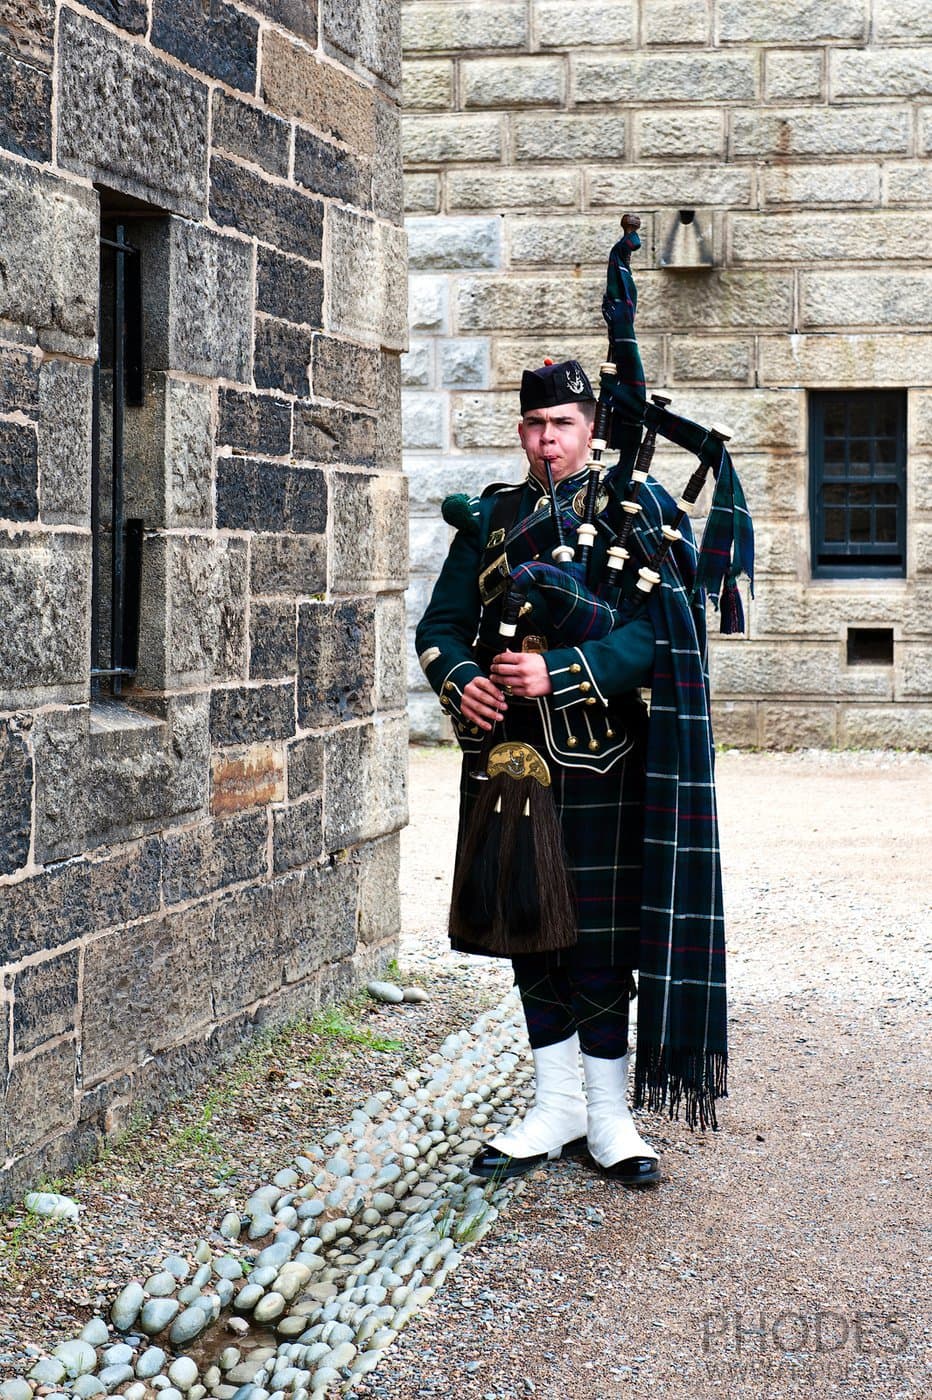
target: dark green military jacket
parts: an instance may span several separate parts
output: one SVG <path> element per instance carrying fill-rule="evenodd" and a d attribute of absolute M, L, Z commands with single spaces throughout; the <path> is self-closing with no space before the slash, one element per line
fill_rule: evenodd
<path fill-rule="evenodd" d="M 650 685 L 654 653 L 654 631 L 646 611 L 600 640 L 573 645 L 547 636 L 550 620 L 537 604 L 521 619 L 521 629 L 511 648 L 519 648 L 523 637 L 533 637 L 544 644 L 543 654 L 554 690 L 537 701 L 545 747 L 554 761 L 569 768 L 605 773 L 632 748 L 627 717 L 638 688 Z M 488 547 L 492 519 L 509 518 L 509 525 L 531 514 L 542 498 L 542 487 L 530 476 L 521 487 L 495 486 L 468 502 L 468 514 L 456 534 L 415 637 L 419 661 L 452 724 L 461 746 L 467 753 L 479 749 L 484 733 L 463 718 L 460 707 L 464 688 L 478 674 L 488 675 L 492 657 L 506 647 L 497 634 L 504 592 L 489 600 L 487 586 L 480 592 L 480 578 L 496 561 L 496 541 Z M 562 499 L 582 501 L 576 493 L 585 485 L 585 469 L 558 487 Z M 601 577 L 607 545 L 600 536 L 593 549 L 592 578 Z M 570 529 L 567 542 L 575 543 Z"/>

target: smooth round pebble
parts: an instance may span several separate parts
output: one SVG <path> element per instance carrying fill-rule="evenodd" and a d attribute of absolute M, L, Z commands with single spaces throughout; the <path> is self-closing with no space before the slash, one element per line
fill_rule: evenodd
<path fill-rule="evenodd" d="M 367 984 L 367 992 L 375 999 L 382 1002 L 392 1004 L 400 1004 L 404 998 L 403 990 L 395 984 L 384 981 L 376 980 Z"/>
<path fill-rule="evenodd" d="M 183 1356 L 176 1359 L 169 1368 L 168 1374 L 173 1383 L 182 1391 L 188 1391 L 196 1382 L 198 1378 L 198 1367 L 192 1358 Z"/>
<path fill-rule="evenodd" d="M 141 1379 L 148 1379 L 160 1373 L 166 1362 L 166 1352 L 161 1348 L 153 1346 L 143 1351 L 136 1362 L 135 1371 L 137 1376 Z"/>

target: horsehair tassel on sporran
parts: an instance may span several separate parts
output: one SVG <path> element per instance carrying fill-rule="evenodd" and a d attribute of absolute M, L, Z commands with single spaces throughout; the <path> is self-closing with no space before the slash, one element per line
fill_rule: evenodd
<path fill-rule="evenodd" d="M 591 445 L 591 458 L 588 464 L 588 474 L 582 521 L 577 532 L 581 570 L 583 579 L 588 582 L 588 573 L 591 550 L 596 537 L 595 519 L 597 514 L 599 491 L 604 466 L 602 457 L 609 440 L 611 416 L 611 404 L 606 392 L 600 389 L 600 396 L 597 403 Z M 614 362 L 606 362 L 600 366 L 600 382 L 616 373 Z"/>
<path fill-rule="evenodd" d="M 635 521 L 642 508 L 638 501 L 639 492 L 648 477 L 656 446 L 657 428 L 649 425 L 641 442 L 626 494 L 622 504 L 624 519 L 620 530 L 611 542 L 607 554 L 607 565 L 604 585 L 608 588 L 620 588 L 624 567 L 630 557 L 628 545 Z M 667 397 L 659 394 L 652 394 L 652 403 L 662 409 L 672 401 Z"/>
<path fill-rule="evenodd" d="M 559 950 L 574 945 L 578 938 L 575 898 L 552 790 L 549 768 L 541 755 L 528 743 L 504 741 L 484 749 L 479 757 L 484 779 L 476 796 L 454 874 L 449 930 L 453 939 L 499 956 Z M 513 639 L 524 598 L 521 592 L 510 588 L 503 610 L 500 632 L 504 647 Z"/>

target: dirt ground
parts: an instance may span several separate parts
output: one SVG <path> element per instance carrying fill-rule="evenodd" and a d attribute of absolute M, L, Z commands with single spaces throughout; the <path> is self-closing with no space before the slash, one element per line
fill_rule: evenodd
<path fill-rule="evenodd" d="M 928 1255 L 929 938 L 932 873 L 932 757 L 891 753 L 725 754 L 718 761 L 729 949 L 731 1053 L 728 1099 L 720 1106 L 720 1132 L 703 1134 L 649 1115 L 644 1130 L 661 1152 L 665 1180 L 654 1192 L 634 1193 L 603 1183 L 578 1161 L 562 1161 L 532 1175 L 508 1212 L 403 1334 L 360 1395 L 406 1400 L 439 1395 L 475 1400 L 535 1394 L 547 1400 L 612 1400 L 616 1397 L 787 1396 L 927 1397 L 931 1395 Z M 409 945 L 435 939 L 445 914 L 457 760 L 449 750 L 413 750 L 411 770 L 412 825 L 404 837 L 405 937 Z M 477 975 L 502 977 L 502 968 L 476 960 Z"/>

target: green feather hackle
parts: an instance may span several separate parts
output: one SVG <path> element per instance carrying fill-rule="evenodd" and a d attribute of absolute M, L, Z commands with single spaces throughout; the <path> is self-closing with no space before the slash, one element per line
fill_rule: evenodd
<path fill-rule="evenodd" d="M 464 493 L 456 493 L 446 497 L 442 503 L 441 510 L 442 516 L 445 522 L 456 529 L 463 530 L 469 534 L 478 534 L 479 528 L 478 521 L 471 508 L 470 504 L 471 498 Z"/>

